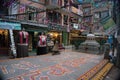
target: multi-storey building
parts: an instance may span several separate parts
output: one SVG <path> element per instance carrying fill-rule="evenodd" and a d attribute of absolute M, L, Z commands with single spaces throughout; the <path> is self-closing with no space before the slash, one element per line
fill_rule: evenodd
<path fill-rule="evenodd" d="M 53 8 L 55 10 L 51 11 L 47 11 L 47 18 L 49 19 L 47 19 L 49 23 L 49 26 L 47 26 L 54 29 L 54 30 L 51 29 L 51 31 L 56 31 L 55 30 L 58 32 L 59 31 L 62 36 L 60 37 L 63 37 L 59 39 L 60 41 L 60 43 L 70 44 L 71 35 L 72 37 L 73 33 L 71 32 L 76 32 L 73 30 L 77 30 L 80 29 L 79 20 L 81 18 L 82 14 L 80 3 L 76 0 L 72 1 L 74 0 L 61 0 L 61 1 L 59 0 L 52 2 L 52 0 L 50 0 L 50 1 L 45 4 L 47 4 L 46 9 L 48 9 L 48 10 Z M 53 28 L 57 28 L 55 29 Z"/>
<path fill-rule="evenodd" d="M 82 5 L 83 11 L 83 18 L 82 23 L 83 21 L 83 26 L 84 26 L 86 31 L 89 32 L 90 31 L 94 31 L 92 30 L 93 26 L 93 17 L 92 8 L 92 4 L 90 2 L 86 2 Z"/>
<path fill-rule="evenodd" d="M 7 10 L 8 13 L 1 16 L 1 23 L 3 23 L 4 25 L 5 21 L 8 25 L 12 25 L 13 23 L 14 27 L 13 30 L 15 41 L 16 43 L 16 38 L 18 31 L 22 29 L 22 28 L 26 28 L 24 29 L 29 32 L 29 50 L 32 50 L 36 48 L 37 38 L 37 34 L 38 36 L 39 32 L 44 32 L 47 34 L 51 35 L 53 39 L 57 39 L 60 43 L 68 44 L 70 43 L 69 38 L 70 40 L 70 35 L 71 29 L 79 29 L 79 20 L 81 17 L 82 13 L 80 10 L 80 5 L 79 0 L 44 0 L 12 0 L 14 1 L 9 3 Z M 1 27 L 1 32 L 2 32 L 6 31 L 6 35 L 9 36 L 9 27 L 4 29 L 2 28 Z M 8 38 L 7 41 L 10 41 Z M 6 45 L 10 45 L 9 43 Z M 77 4 L 77 5 L 74 4 L 78 3 Z"/>
<path fill-rule="evenodd" d="M 119 0 L 113 0 L 114 6 L 113 6 L 113 16 L 112 16 L 116 24 L 118 26 L 114 36 L 114 40 L 113 41 L 114 41 L 114 45 L 113 48 L 115 49 L 113 50 L 113 55 L 116 56 L 116 61 L 115 62 L 117 67 L 120 68 L 120 49 L 119 48 L 120 47 L 119 39 L 117 39 L 120 34 L 120 1 Z M 117 51 L 116 50 L 117 50 Z M 115 51 L 116 51 L 116 52 Z"/>
<path fill-rule="evenodd" d="M 26 31 L 28 31 L 30 35 L 29 36 L 29 50 L 31 50 L 37 46 L 34 45 L 38 42 L 36 42 L 37 40 L 35 34 L 36 36 L 36 31 L 37 33 L 41 31 L 46 31 L 46 29 L 47 25 L 43 24 L 45 23 L 44 17 L 45 19 L 45 11 L 44 12 L 40 12 L 38 11 L 45 10 L 45 6 L 44 7 L 45 1 L 43 0 L 40 2 L 29 0 L 12 0 L 12 3 L 11 0 L 7 1 L 9 2 L 4 2 L 5 5 L 6 3 L 6 5 L 3 7 L 8 6 L 7 8 L 7 12 L 9 13 L 5 14 L 1 14 L 1 23 L 4 24 L 5 27 L 0 29 L 1 33 L 4 32 L 6 36 L 4 37 L 6 37 L 5 40 L 7 46 L 4 47 L 7 49 L 10 47 L 10 44 L 12 40 L 9 39 L 9 35 L 10 31 L 8 30 L 13 29 L 14 38 L 13 41 L 14 39 L 16 44 L 17 43 L 17 39 L 16 39 L 18 32 L 18 30 L 20 30 L 24 27 Z M 9 3 L 11 4 L 8 5 L 8 3 Z"/>
<path fill-rule="evenodd" d="M 120 13 L 119 15 L 120 9 L 120 1 L 118 0 L 113 0 L 113 4 L 114 3 L 112 10 L 113 9 L 112 11 L 113 15 L 112 16 L 114 20 L 118 27 L 120 24 Z"/>
<path fill-rule="evenodd" d="M 104 33 L 105 31 L 107 32 L 111 32 L 111 31 L 107 29 L 111 28 L 112 31 L 112 28 L 110 27 L 114 27 L 114 26 L 114 21 L 110 18 L 112 17 L 111 14 L 112 6 L 112 2 L 108 0 L 84 0 L 84 4 L 82 5 L 83 7 L 84 16 L 83 21 L 85 27 L 91 30 L 93 31 L 91 32 L 98 33 L 102 33 L 100 32 Z M 109 22 L 113 23 L 113 24 L 110 25 L 112 26 L 105 26 L 108 25 L 108 21 Z M 88 21 L 87 23 L 85 22 Z"/>
<path fill-rule="evenodd" d="M 111 11 L 112 7 L 111 9 L 112 3 L 111 5 L 110 1 L 106 0 L 102 1 L 104 0 L 94 0 L 93 8 L 94 6 L 93 10 L 94 16 L 94 22 L 95 32 L 101 32 L 102 30 L 102 32 L 106 30 L 107 30 L 103 24 L 101 23 L 104 22 L 111 18 Z"/>

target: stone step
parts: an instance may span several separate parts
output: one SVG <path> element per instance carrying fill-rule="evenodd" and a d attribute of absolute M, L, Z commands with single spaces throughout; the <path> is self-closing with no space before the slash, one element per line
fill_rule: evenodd
<path fill-rule="evenodd" d="M 89 80 L 101 70 L 108 62 L 109 61 L 105 59 L 103 60 L 98 64 L 85 73 L 78 78 L 77 80 Z"/>
<path fill-rule="evenodd" d="M 103 80 L 107 74 L 111 69 L 113 66 L 113 64 L 112 63 L 108 63 L 104 66 L 106 67 L 102 67 L 104 68 L 94 76 L 91 80 Z"/>

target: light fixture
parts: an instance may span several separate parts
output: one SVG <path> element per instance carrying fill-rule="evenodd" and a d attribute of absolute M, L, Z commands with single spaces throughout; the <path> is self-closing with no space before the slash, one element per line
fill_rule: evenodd
<path fill-rule="evenodd" d="M 50 33 L 50 36 L 53 36 L 53 33 Z"/>

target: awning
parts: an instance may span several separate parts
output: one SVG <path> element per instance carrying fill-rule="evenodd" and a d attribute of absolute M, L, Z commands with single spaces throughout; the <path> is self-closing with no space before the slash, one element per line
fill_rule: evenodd
<path fill-rule="evenodd" d="M 105 22 L 103 26 L 104 26 L 104 30 L 106 30 L 110 28 L 115 26 L 116 25 L 111 17 L 110 19 Z"/>
<path fill-rule="evenodd" d="M 37 32 L 47 32 L 48 30 L 48 28 L 46 27 L 41 27 L 35 26 L 24 24 L 22 24 L 22 27 L 24 27 L 26 31 Z"/>
<path fill-rule="evenodd" d="M 104 29 L 107 34 L 111 34 L 115 32 L 117 27 L 113 19 L 111 18 L 107 19 L 105 20 L 107 21 L 103 20 L 105 21 L 101 21 L 101 25 L 102 24 Z"/>
<path fill-rule="evenodd" d="M 12 29 L 17 30 L 21 30 L 21 24 L 19 23 L 5 22 L 0 22 L 0 28 L 3 29 Z"/>

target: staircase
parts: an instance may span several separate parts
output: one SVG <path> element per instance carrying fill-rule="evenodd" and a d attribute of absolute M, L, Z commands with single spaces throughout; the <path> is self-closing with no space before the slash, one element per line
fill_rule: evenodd
<path fill-rule="evenodd" d="M 107 63 L 95 76 L 90 80 L 103 80 L 112 67 L 114 65 L 111 63 Z"/>
<path fill-rule="evenodd" d="M 107 60 L 105 59 L 103 60 L 98 64 L 84 74 L 80 76 L 77 80 L 103 80 L 104 78 L 111 69 L 113 66 L 114 65 Z"/>

